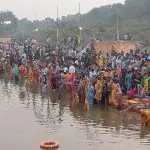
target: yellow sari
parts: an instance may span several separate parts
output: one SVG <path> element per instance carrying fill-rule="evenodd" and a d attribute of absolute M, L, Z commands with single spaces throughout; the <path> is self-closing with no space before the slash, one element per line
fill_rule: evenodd
<path fill-rule="evenodd" d="M 117 84 L 113 83 L 112 85 L 112 89 L 109 101 L 109 104 L 115 107 L 119 106 L 118 105 L 118 101 L 120 100 L 121 93 L 119 88 Z"/>
<path fill-rule="evenodd" d="M 98 58 L 98 65 L 101 67 L 105 66 L 104 65 L 104 59 L 102 55 L 101 54 Z"/>
<path fill-rule="evenodd" d="M 144 81 L 144 88 L 146 93 L 148 93 L 149 87 L 148 83 L 150 78 L 146 78 Z"/>
<path fill-rule="evenodd" d="M 31 84 L 33 82 L 34 78 L 34 74 L 32 70 L 30 68 L 29 73 L 29 83 Z"/>
<path fill-rule="evenodd" d="M 102 80 L 98 80 L 96 84 L 96 90 L 95 99 L 98 101 L 100 101 L 102 96 L 103 88 L 103 81 Z"/>

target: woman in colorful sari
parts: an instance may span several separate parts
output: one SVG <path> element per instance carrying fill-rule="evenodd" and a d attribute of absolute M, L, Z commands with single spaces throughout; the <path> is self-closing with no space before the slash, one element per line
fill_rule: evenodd
<path fill-rule="evenodd" d="M 53 91 L 55 91 L 57 87 L 57 79 L 54 73 L 52 73 L 51 80 L 50 79 L 51 83 L 51 87 Z"/>
<path fill-rule="evenodd" d="M 86 80 L 85 75 L 83 75 L 81 80 L 80 81 L 77 92 L 79 97 L 79 101 L 80 103 L 84 103 L 86 98 Z"/>
<path fill-rule="evenodd" d="M 131 88 L 132 84 L 132 75 L 129 71 L 125 76 L 125 85 L 128 92 Z"/>
<path fill-rule="evenodd" d="M 10 79 L 12 79 L 12 68 L 10 64 L 9 65 L 8 70 L 9 68 L 8 73 L 9 80 Z"/>
<path fill-rule="evenodd" d="M 102 54 L 100 53 L 102 52 L 99 52 L 98 59 L 98 65 L 101 67 L 105 66 L 104 65 L 104 58 Z"/>
<path fill-rule="evenodd" d="M 66 89 L 67 91 L 71 91 L 71 86 L 73 83 L 73 77 L 71 73 L 69 73 L 65 75 L 66 85 Z"/>
<path fill-rule="evenodd" d="M 25 65 L 20 65 L 19 68 L 20 73 L 23 74 L 25 69 L 24 66 Z"/>
<path fill-rule="evenodd" d="M 28 78 L 29 74 L 29 69 L 30 68 L 26 67 L 24 69 L 24 77 Z"/>
<path fill-rule="evenodd" d="M 119 110 L 122 106 L 122 94 L 120 86 L 117 80 L 114 79 L 114 83 L 112 83 L 112 88 L 110 98 L 110 104 L 114 106 L 115 108 L 119 108 Z"/>
<path fill-rule="evenodd" d="M 30 68 L 29 71 L 29 86 L 31 87 L 33 83 L 34 79 L 34 74 L 32 68 Z"/>
<path fill-rule="evenodd" d="M 110 82 L 108 82 L 109 80 L 110 79 L 106 78 L 105 77 L 103 85 L 103 89 L 101 101 L 101 105 L 107 107 L 109 103 L 108 100 L 109 102 L 109 92 L 110 88 L 108 83 Z"/>
<path fill-rule="evenodd" d="M 4 72 L 3 71 L 3 61 L 1 57 L 0 59 L 0 73 Z"/>
<path fill-rule="evenodd" d="M 22 63 L 19 67 L 20 75 L 22 80 L 24 74 L 25 68 L 23 64 Z"/>
<path fill-rule="evenodd" d="M 13 72 L 15 79 L 15 81 L 18 81 L 19 79 L 19 68 L 17 64 L 15 63 L 14 65 Z"/>
<path fill-rule="evenodd" d="M 59 89 L 58 98 L 60 99 L 62 93 L 63 95 L 65 92 L 65 75 L 62 71 L 59 78 Z"/>
<path fill-rule="evenodd" d="M 88 103 L 92 106 L 94 102 L 94 87 L 90 81 L 88 82 L 87 91 L 87 97 Z"/>
<path fill-rule="evenodd" d="M 95 94 L 95 98 L 99 105 L 100 103 L 99 102 L 101 101 L 103 89 L 103 80 L 99 78 L 97 81 L 96 85 L 95 86 L 96 93 Z"/>
<path fill-rule="evenodd" d="M 40 77 L 39 72 L 37 67 L 34 67 L 33 74 L 34 72 L 34 82 L 37 83 L 39 82 L 39 75 Z"/>

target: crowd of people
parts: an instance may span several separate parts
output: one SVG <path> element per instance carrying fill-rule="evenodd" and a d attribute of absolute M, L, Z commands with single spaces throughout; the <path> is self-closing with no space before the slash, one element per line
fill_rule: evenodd
<path fill-rule="evenodd" d="M 94 47 L 90 42 L 82 48 L 79 47 L 75 44 L 66 44 L 62 45 L 54 44 L 56 45 L 49 44 L 45 46 L 33 42 L 25 41 L 23 44 L 11 43 L 8 49 L 1 50 L 0 69 L 2 73 L 6 74 L 17 82 L 19 80 L 24 80 L 25 87 L 29 89 L 35 85 L 41 85 L 43 93 L 50 88 L 54 91 L 58 89 L 58 98 L 60 98 L 63 92 L 70 92 L 72 100 L 76 103 L 83 103 L 89 106 L 91 106 L 95 104 L 109 106 L 107 105 L 112 105 L 117 108 L 122 108 L 122 104 L 124 99 L 124 96 L 128 96 L 128 98 L 136 97 L 143 98 L 150 95 L 150 55 L 148 51 L 132 50 L 128 53 L 121 52 L 117 52 L 113 50 L 109 53 L 105 54 L 101 51 L 97 52 Z"/>

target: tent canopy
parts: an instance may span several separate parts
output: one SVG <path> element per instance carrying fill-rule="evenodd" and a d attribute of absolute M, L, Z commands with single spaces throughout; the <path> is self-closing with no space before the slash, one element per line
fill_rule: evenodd
<path fill-rule="evenodd" d="M 135 50 L 136 48 L 136 46 L 133 42 L 129 41 L 105 41 L 103 42 L 96 42 L 94 45 L 97 53 L 99 53 L 101 51 L 103 53 L 109 53 L 113 51 L 114 49 L 116 52 L 120 52 L 122 51 L 126 53 L 130 52 L 130 50 Z"/>
<path fill-rule="evenodd" d="M 0 42 L 5 43 L 11 43 L 11 38 L 0 38 Z"/>

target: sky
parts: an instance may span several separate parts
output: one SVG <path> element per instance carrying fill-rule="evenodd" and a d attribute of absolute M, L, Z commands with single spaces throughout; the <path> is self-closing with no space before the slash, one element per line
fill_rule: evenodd
<path fill-rule="evenodd" d="M 0 0 L 1 4 L 0 5 L 0 10 L 8 10 L 13 11 L 13 12 L 19 19 L 23 18 L 27 18 L 30 20 L 35 20 L 37 15 L 37 19 L 40 20 L 44 19 L 47 17 L 56 18 L 57 14 L 57 5 L 58 3 L 59 13 L 59 19 L 61 16 L 65 16 L 69 14 L 74 14 L 78 12 L 79 10 L 79 1 L 81 6 L 81 13 L 86 13 L 92 9 L 92 8 L 101 6 L 105 5 L 119 2 L 123 2 L 125 0 Z"/>

